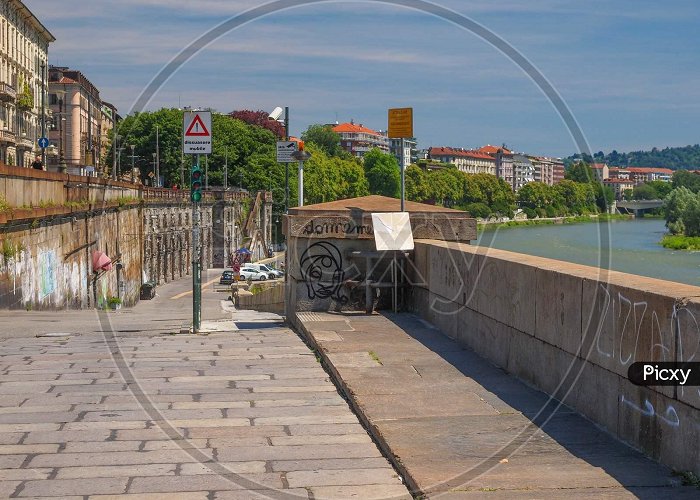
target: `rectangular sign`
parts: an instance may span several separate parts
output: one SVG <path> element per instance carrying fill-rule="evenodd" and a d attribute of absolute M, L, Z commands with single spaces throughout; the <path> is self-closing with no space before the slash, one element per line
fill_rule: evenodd
<path fill-rule="evenodd" d="M 277 163 L 290 163 L 298 161 L 293 159 L 291 155 L 297 151 L 297 143 L 293 141 L 279 141 L 276 143 L 277 155 Z"/>
<path fill-rule="evenodd" d="M 379 251 L 394 250 L 414 250 L 414 241 L 408 212 L 398 212 L 396 213 L 372 213 L 372 217 L 376 249 Z"/>
<path fill-rule="evenodd" d="M 194 111 L 184 113 L 183 124 L 183 154 L 211 154 L 212 146 L 212 140 L 211 111 Z"/>
<path fill-rule="evenodd" d="M 410 138 L 414 137 L 413 130 L 413 108 L 394 108 L 388 110 L 388 138 Z"/>

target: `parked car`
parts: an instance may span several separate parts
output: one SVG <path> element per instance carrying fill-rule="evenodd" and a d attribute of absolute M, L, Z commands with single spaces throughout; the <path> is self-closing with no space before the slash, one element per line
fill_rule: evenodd
<path fill-rule="evenodd" d="M 241 279 L 247 280 L 260 281 L 264 281 L 268 278 L 268 274 L 262 271 L 255 269 L 251 267 L 243 267 L 240 272 Z"/>
<path fill-rule="evenodd" d="M 229 285 L 236 281 L 237 281 L 236 275 L 235 275 L 234 271 L 230 270 L 225 270 L 222 274 L 219 281 L 219 284 L 224 285 Z"/>
<path fill-rule="evenodd" d="M 273 279 L 278 278 L 285 274 L 267 265 L 263 264 L 249 264 L 245 266 L 251 268 L 252 268 L 257 270 L 266 274 L 269 279 Z"/>

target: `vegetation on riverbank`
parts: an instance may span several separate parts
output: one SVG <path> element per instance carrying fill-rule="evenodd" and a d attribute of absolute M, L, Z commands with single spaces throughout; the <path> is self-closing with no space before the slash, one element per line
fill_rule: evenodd
<path fill-rule="evenodd" d="M 676 250 L 700 250 L 700 237 L 693 237 L 678 235 L 665 235 L 661 241 L 661 245 L 665 248 Z"/>
<path fill-rule="evenodd" d="M 613 220 L 628 220 L 634 217 L 629 215 L 615 214 L 600 214 L 596 215 L 590 215 L 566 217 L 554 218 L 530 219 L 506 221 L 506 222 L 481 223 L 477 224 L 478 231 L 485 230 L 492 230 L 512 227 L 533 226 L 545 225 L 568 224 L 598 222 L 603 222 Z"/>

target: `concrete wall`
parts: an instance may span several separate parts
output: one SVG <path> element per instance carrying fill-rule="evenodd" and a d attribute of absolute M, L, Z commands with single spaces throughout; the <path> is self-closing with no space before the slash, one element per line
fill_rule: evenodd
<path fill-rule="evenodd" d="M 700 356 L 700 288 L 686 285 L 491 249 L 430 240 L 416 242 L 413 301 L 414 309 L 449 335 L 501 367 L 557 398 L 605 428 L 611 433 L 654 458 L 678 470 L 700 472 L 700 391 L 698 387 L 637 387 L 627 380 L 627 369 L 635 361 L 697 361 Z"/>
<path fill-rule="evenodd" d="M 283 283 L 279 283 L 269 287 L 265 287 L 261 292 L 249 295 L 240 294 L 239 301 L 237 307 L 243 310 L 252 310 L 276 313 L 282 315 L 284 313 L 285 288 Z"/>

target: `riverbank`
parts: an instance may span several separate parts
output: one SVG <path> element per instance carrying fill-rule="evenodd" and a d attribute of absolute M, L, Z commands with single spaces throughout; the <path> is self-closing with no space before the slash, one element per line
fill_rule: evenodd
<path fill-rule="evenodd" d="M 675 250 L 684 250 L 695 251 L 700 250 L 700 237 L 691 237 L 679 235 L 665 235 L 662 239 L 660 243 L 664 248 Z"/>
<path fill-rule="evenodd" d="M 615 214 L 600 214 L 596 215 L 588 215 L 565 217 L 543 218 L 505 221 L 495 221 L 491 222 L 485 221 L 481 221 L 477 223 L 477 230 L 491 230 L 514 227 L 565 224 L 570 224 L 596 222 L 605 222 L 613 220 L 627 220 L 635 218 L 631 215 Z"/>

